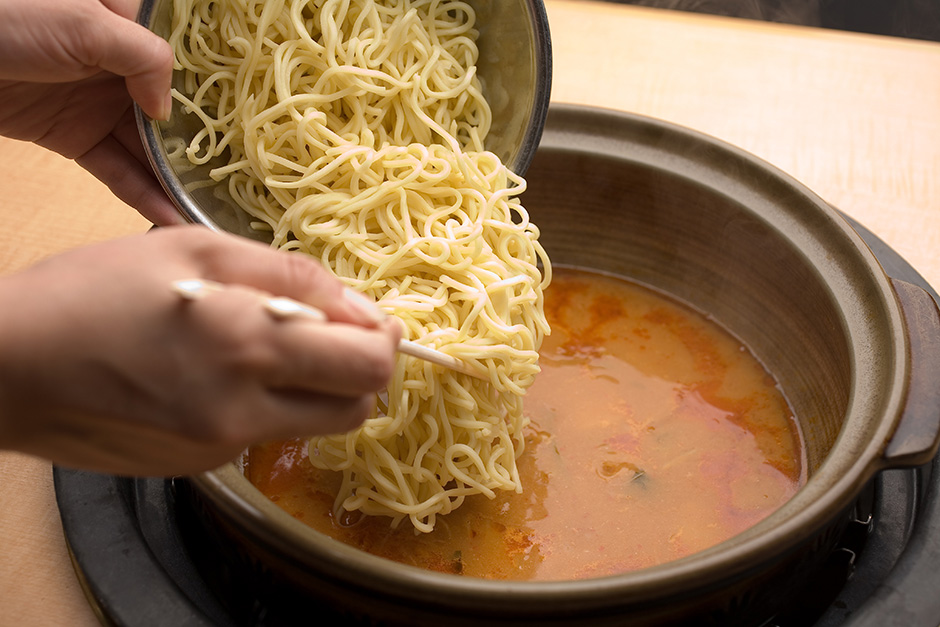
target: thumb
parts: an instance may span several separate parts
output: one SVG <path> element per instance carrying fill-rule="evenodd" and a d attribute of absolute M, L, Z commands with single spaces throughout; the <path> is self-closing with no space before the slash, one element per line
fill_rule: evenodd
<path fill-rule="evenodd" d="M 94 36 L 83 38 L 86 48 L 75 53 L 86 56 L 83 60 L 86 64 L 123 77 L 129 94 L 150 117 L 163 120 L 169 117 L 171 102 L 170 89 L 173 66 L 173 51 L 168 43 L 145 27 L 103 8 L 103 18 L 96 22 Z"/>

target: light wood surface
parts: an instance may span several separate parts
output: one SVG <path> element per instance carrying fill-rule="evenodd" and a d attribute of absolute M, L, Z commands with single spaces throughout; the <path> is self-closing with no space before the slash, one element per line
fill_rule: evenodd
<path fill-rule="evenodd" d="M 553 100 L 627 110 L 682 124 L 738 145 L 788 172 L 880 236 L 910 262 L 936 288 L 940 282 L 940 44 L 920 42 L 576 0 L 547 0 L 554 47 Z M 110 195 L 107 189 L 74 164 L 32 145 L 0 138 L 0 195 L 4 218 L 0 236 L 0 273 L 11 273 L 66 249 L 146 230 L 148 223 Z M 50 464 L 14 453 L 0 453 L 0 625 L 81 627 L 98 624 L 77 583 L 68 560 L 52 489 Z"/>

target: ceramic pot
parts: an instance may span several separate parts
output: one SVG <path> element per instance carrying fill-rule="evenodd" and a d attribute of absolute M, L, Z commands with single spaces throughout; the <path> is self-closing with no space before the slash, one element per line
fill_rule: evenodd
<path fill-rule="evenodd" d="M 841 215 L 798 182 L 750 154 L 703 134 L 649 118 L 575 106 L 552 106 L 522 199 L 553 262 L 600 270 L 654 286 L 706 312 L 745 342 L 777 379 L 798 417 L 804 438 L 809 481 L 789 502 L 756 526 L 708 550 L 654 567 L 605 578 L 554 582 L 491 581 L 425 571 L 368 555 L 313 531 L 262 496 L 233 464 L 190 480 L 184 488 L 216 564 L 225 564 L 222 596 L 256 595 L 271 600 L 286 621 L 323 616 L 387 625 L 759 625 L 789 603 L 834 548 L 864 487 L 883 469 L 925 464 L 936 454 L 940 428 L 940 324 L 936 304 L 922 288 L 888 278 L 869 249 Z"/>

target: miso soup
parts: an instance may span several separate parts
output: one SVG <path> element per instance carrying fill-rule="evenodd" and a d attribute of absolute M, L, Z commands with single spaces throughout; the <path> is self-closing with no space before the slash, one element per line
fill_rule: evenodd
<path fill-rule="evenodd" d="M 339 475 L 313 468 L 306 458 L 306 440 L 274 442 L 251 448 L 245 470 L 250 481 L 288 513 L 325 534 L 379 556 L 436 571 L 490 579 L 557 580 L 599 577 L 656 565 L 708 548 L 754 525 L 786 502 L 806 480 L 798 425 L 775 381 L 743 344 L 708 317 L 656 291 L 617 278 L 580 270 L 556 268 L 544 307 L 553 331 L 539 351 L 542 371 L 524 399 L 529 420 L 525 448 L 518 461 L 524 489 L 522 493 L 498 493 L 496 498 L 472 497 L 454 512 L 438 518 L 434 532 L 419 535 L 407 523 L 391 530 L 388 518 L 345 514 L 335 517 L 332 511 Z"/>

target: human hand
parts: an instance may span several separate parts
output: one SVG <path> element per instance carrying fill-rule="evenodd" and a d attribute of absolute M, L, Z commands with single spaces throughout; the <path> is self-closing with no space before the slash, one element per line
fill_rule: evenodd
<path fill-rule="evenodd" d="M 393 368 L 400 327 L 370 303 L 350 295 L 323 267 L 307 256 L 275 251 L 261 244 L 191 226 L 179 226 L 80 249 L 47 260 L 23 272 L 0 279 L 0 446 L 48 458 L 59 464 L 119 474 L 146 475 L 187 474 L 212 468 L 236 457 L 248 444 L 267 439 L 342 432 L 356 427 L 372 410 L 375 392 L 385 386 Z M 256 293 L 239 285 L 308 303 L 325 312 L 328 322 L 272 317 Z M 191 302 L 171 290 L 173 280 L 204 277 L 232 287 Z"/>
<path fill-rule="evenodd" d="M 173 53 L 167 42 L 134 21 L 140 0 L 0 0 L 0 135 L 36 143 L 72 159 L 110 187 L 115 194 L 157 225 L 179 224 L 183 221 L 153 174 L 136 129 L 131 99 L 136 100 L 149 116 L 165 120 L 169 112 Z"/>

